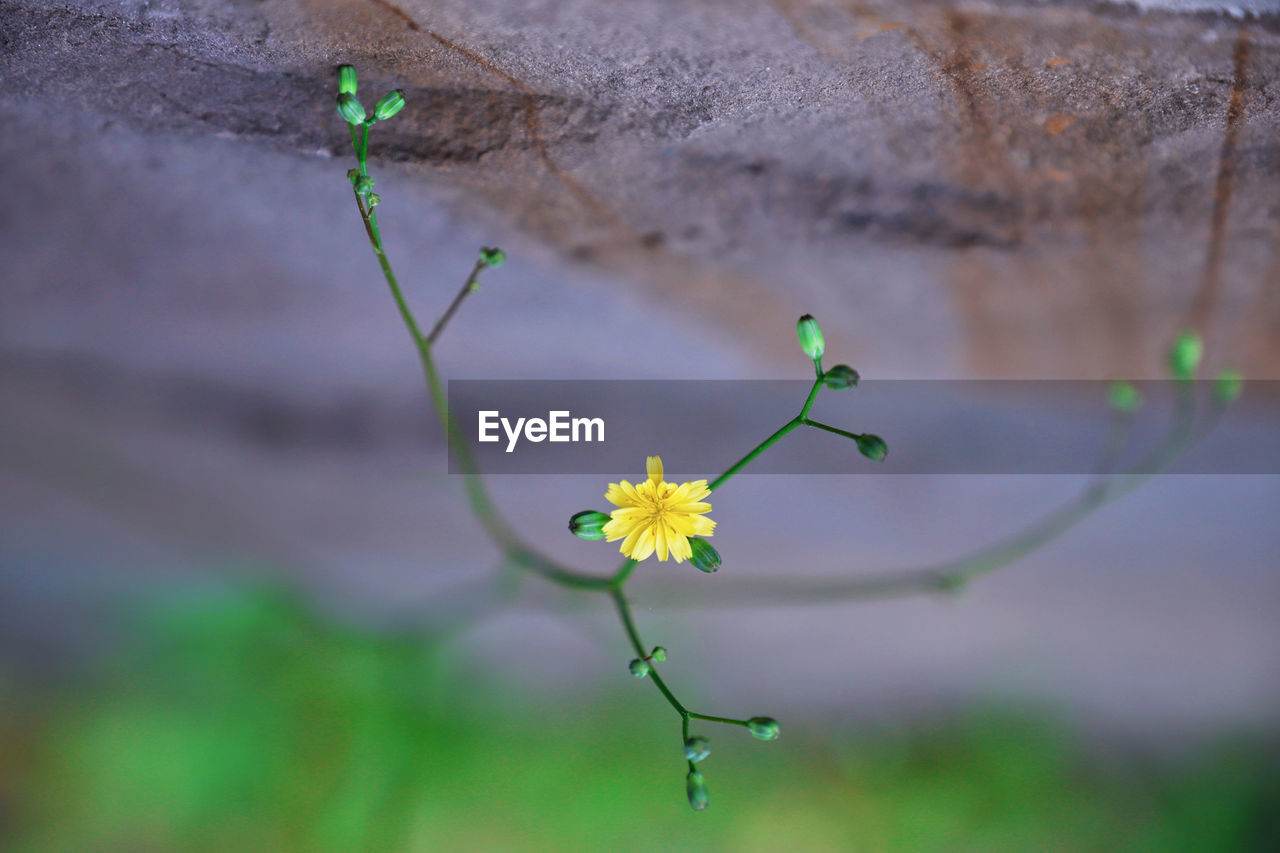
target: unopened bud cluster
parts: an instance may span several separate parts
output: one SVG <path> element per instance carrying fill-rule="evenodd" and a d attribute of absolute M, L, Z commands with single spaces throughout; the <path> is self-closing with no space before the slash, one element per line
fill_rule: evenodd
<path fill-rule="evenodd" d="M 357 96 L 357 76 L 354 66 L 344 65 L 338 68 L 338 92 L 336 104 L 337 111 L 344 121 L 351 125 L 370 124 L 389 119 L 402 110 L 406 102 L 403 90 L 397 89 L 388 93 L 378 100 L 371 116 L 367 113 Z"/>

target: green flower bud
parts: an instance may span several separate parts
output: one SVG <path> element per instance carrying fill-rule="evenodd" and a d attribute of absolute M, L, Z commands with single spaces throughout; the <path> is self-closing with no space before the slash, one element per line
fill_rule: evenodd
<path fill-rule="evenodd" d="M 861 434 L 854 439 L 861 454 L 874 461 L 882 461 L 887 455 L 888 449 L 886 443 L 879 437 L 872 434 Z"/>
<path fill-rule="evenodd" d="M 482 247 L 479 253 L 480 259 L 486 266 L 493 267 L 500 266 L 506 259 L 505 253 L 500 248 L 494 247 Z"/>
<path fill-rule="evenodd" d="M 374 121 L 380 121 L 387 120 L 399 112 L 406 104 L 403 90 L 397 89 L 386 94 L 376 103 L 374 113 Z"/>
<path fill-rule="evenodd" d="M 647 676 L 651 670 L 651 666 L 648 661 L 638 658 L 632 660 L 629 665 L 629 669 L 632 675 L 638 678 L 643 678 Z"/>
<path fill-rule="evenodd" d="M 357 91 L 357 78 L 356 69 L 350 65 L 343 65 L 338 68 L 338 92 L 349 94 L 354 96 Z"/>
<path fill-rule="evenodd" d="M 337 96 L 337 109 L 340 116 L 350 124 L 358 124 L 364 122 L 367 114 L 360 102 L 352 93 L 342 92 Z"/>
<path fill-rule="evenodd" d="M 700 736 L 692 736 L 684 742 L 684 757 L 689 761 L 694 762 L 698 762 L 706 758 L 710 753 L 710 744 L 707 738 Z"/>
<path fill-rule="evenodd" d="M 584 510 L 573 515 L 569 521 L 568 529 L 576 536 L 585 540 L 600 540 L 605 538 L 603 527 L 610 520 L 610 516 L 602 512 L 591 510 Z"/>
<path fill-rule="evenodd" d="M 361 172 L 358 168 L 351 168 L 346 173 L 349 181 L 355 186 L 363 174 Z"/>
<path fill-rule="evenodd" d="M 1179 334 L 1169 352 L 1169 367 L 1174 378 L 1180 380 L 1190 380 L 1194 377 L 1203 353 L 1203 346 L 1201 338 L 1196 332 L 1188 330 Z"/>
<path fill-rule="evenodd" d="M 696 812 L 706 809 L 709 803 L 709 793 L 702 773 L 695 771 L 690 771 L 687 778 L 687 794 L 690 805 Z"/>
<path fill-rule="evenodd" d="M 1110 405 L 1117 411 L 1127 414 L 1131 414 L 1139 409 L 1142 403 L 1142 395 L 1134 385 L 1126 381 L 1116 381 L 1111 384 L 1108 392 Z"/>
<path fill-rule="evenodd" d="M 1219 405 L 1226 406 L 1235 401 L 1242 392 L 1244 381 L 1242 374 L 1236 369 L 1229 368 L 1221 371 L 1215 379 L 1214 388 L 1214 398 Z"/>
<path fill-rule="evenodd" d="M 857 386 L 860 378 L 858 372 L 847 365 L 840 364 L 824 372 L 823 381 L 826 387 L 835 390 L 843 390 Z"/>
<path fill-rule="evenodd" d="M 649 656 L 652 661 L 657 662 L 664 662 L 667 658 L 667 650 L 663 647 L 659 646 L 655 646 Z"/>
<path fill-rule="evenodd" d="M 713 546 L 703 538 L 690 536 L 689 541 L 692 553 L 690 561 L 693 566 L 704 572 L 711 573 L 716 571 L 721 565 L 721 557 Z"/>
<path fill-rule="evenodd" d="M 753 717 L 747 721 L 747 726 L 751 734 L 759 739 L 768 741 L 776 739 L 780 733 L 780 724 L 775 719 L 768 717 Z"/>
<path fill-rule="evenodd" d="M 369 208 L 372 209 L 379 205 L 381 201 L 380 195 L 373 193 L 369 193 L 366 197 L 366 202 Z"/>
<path fill-rule="evenodd" d="M 825 344 L 823 334 L 816 320 L 811 315 L 807 314 L 801 317 L 797 324 L 797 333 L 803 352 L 812 360 L 819 360 L 825 352 Z"/>
<path fill-rule="evenodd" d="M 356 192 L 361 195 L 367 195 L 372 192 L 375 182 L 371 176 L 365 175 L 359 175 L 354 182 L 354 187 Z"/>

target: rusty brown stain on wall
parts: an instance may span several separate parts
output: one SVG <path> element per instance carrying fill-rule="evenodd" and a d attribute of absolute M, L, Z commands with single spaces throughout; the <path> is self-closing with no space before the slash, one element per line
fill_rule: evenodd
<path fill-rule="evenodd" d="M 1055 136 L 1060 134 L 1077 121 L 1074 116 L 1063 114 L 1057 114 L 1047 119 L 1044 125 L 1046 132 Z"/>
<path fill-rule="evenodd" d="M 1227 105 L 1210 221 L 1208 242 L 1200 284 L 1187 314 L 1185 327 L 1207 331 L 1220 291 L 1230 204 L 1234 193 L 1240 128 L 1245 115 L 1245 94 L 1251 42 L 1247 31 L 1241 31 L 1237 37 L 1232 54 L 1233 74 Z"/>

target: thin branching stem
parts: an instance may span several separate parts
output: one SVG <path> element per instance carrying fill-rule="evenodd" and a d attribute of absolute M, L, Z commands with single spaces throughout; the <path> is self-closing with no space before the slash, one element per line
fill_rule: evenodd
<path fill-rule="evenodd" d="M 367 237 L 404 324 L 418 352 L 432 407 L 446 435 L 449 456 L 462 475 L 471 509 L 488 536 L 501 551 L 505 560 L 566 588 L 607 593 L 615 604 L 621 625 L 638 658 L 650 661 L 623 589 L 639 563 L 629 557 L 609 576 L 591 575 L 563 566 L 526 544 L 498 510 L 486 488 L 470 447 L 449 409 L 446 392 L 435 365 L 433 347 L 470 293 L 477 291 L 479 275 L 489 261 L 482 255 L 430 332 L 425 335 L 404 295 L 385 250 L 374 206 L 378 200 L 369 193 L 367 157 L 370 123 L 348 124 L 359 169 L 354 177 L 355 199 Z M 1171 436 L 1124 477 L 1107 476 L 1127 434 L 1109 443 L 1101 476 L 1073 502 L 1003 542 L 960 560 L 912 571 L 846 580 L 758 581 L 719 591 L 725 601 L 745 592 L 770 602 L 829 601 L 847 598 L 881 598 L 928 591 L 953 590 L 1038 549 L 1104 505 L 1128 493 L 1163 469 L 1184 450 L 1193 432 L 1194 398 L 1190 381 L 1181 383 Z M 799 412 L 707 485 L 710 491 L 720 488 L 798 426 L 808 426 L 857 440 L 866 437 L 808 418 L 825 379 L 820 357 L 813 359 L 816 377 Z M 749 721 L 694 712 L 680 702 L 651 661 L 646 675 L 681 718 L 683 739 L 688 740 L 690 719 L 749 727 Z"/>
<path fill-rule="evenodd" d="M 434 344 L 468 295 L 478 290 L 478 274 L 488 265 L 484 259 L 480 258 L 475 263 L 470 273 L 448 307 L 427 336 L 426 341 L 428 346 Z"/>

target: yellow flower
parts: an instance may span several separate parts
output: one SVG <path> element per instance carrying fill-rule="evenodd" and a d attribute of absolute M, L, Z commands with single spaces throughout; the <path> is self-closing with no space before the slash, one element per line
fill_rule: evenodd
<path fill-rule="evenodd" d="M 604 497 L 619 508 L 612 511 L 611 520 L 602 527 L 608 542 L 622 540 L 621 553 L 637 561 L 645 560 L 656 551 L 659 561 L 666 561 L 669 553 L 678 563 L 691 558 L 692 554 L 689 537 L 713 535 L 715 522 L 704 515 L 711 510 L 711 505 L 701 500 L 710 494 L 706 480 L 698 480 L 677 485 L 663 481 L 663 465 L 659 456 L 647 457 L 646 464 L 648 479 L 634 486 L 628 481 L 610 484 Z"/>

